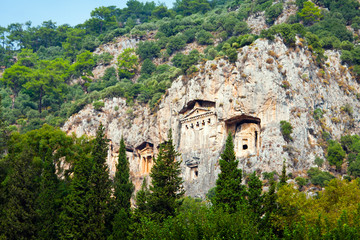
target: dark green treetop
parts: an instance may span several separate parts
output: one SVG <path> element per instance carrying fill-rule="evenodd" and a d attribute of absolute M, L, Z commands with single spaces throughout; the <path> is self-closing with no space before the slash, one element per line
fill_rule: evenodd
<path fill-rule="evenodd" d="M 118 160 L 114 181 L 114 194 L 113 209 L 114 219 L 112 224 L 113 230 L 113 234 L 112 232 L 113 239 L 125 239 L 128 234 L 130 223 L 131 204 L 130 202 L 131 198 L 134 188 L 132 181 L 130 180 L 129 163 L 126 157 L 126 150 L 125 143 L 123 138 L 121 138 L 120 145 Z"/>
<path fill-rule="evenodd" d="M 231 133 L 230 132 L 227 138 L 224 152 L 221 154 L 221 158 L 219 161 L 221 172 L 218 176 L 216 183 L 215 196 L 213 200 L 213 204 L 217 207 L 223 208 L 231 212 L 235 211 L 238 204 L 244 203 L 245 189 L 243 185 L 241 184 L 242 180 L 242 170 L 238 168 L 238 161 L 235 156 L 233 140 Z"/>
<path fill-rule="evenodd" d="M 173 143 L 171 130 L 170 129 L 167 141 L 160 145 L 159 153 L 156 159 L 150 175 L 152 180 L 150 189 L 151 191 L 148 201 L 149 210 L 152 217 L 157 220 L 161 221 L 167 217 L 175 214 L 175 209 L 179 206 L 176 200 L 180 198 L 184 195 L 184 191 L 182 185 L 183 181 L 181 177 L 179 176 L 181 172 L 180 167 L 181 162 L 176 160 L 176 157 L 180 155 L 175 149 Z"/>

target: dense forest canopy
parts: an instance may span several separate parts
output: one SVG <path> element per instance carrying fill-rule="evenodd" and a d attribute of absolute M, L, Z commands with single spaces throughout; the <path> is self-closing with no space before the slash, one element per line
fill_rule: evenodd
<path fill-rule="evenodd" d="M 76 26 L 62 25 L 47 21 L 38 26 L 32 26 L 31 22 L 11 24 L 0 28 L 0 239 L 216 239 L 247 238 L 325 239 L 360 238 L 360 182 L 360 136 L 344 135 L 338 142 L 326 132 L 321 133 L 327 154 L 325 159 L 317 157 L 315 161 L 317 166 L 308 170 L 305 177 L 296 177 L 293 185 L 286 182 L 293 175 L 286 172 L 285 161 L 282 173 L 268 172 L 247 174 L 238 169 L 230 134 L 219 164 L 221 173 L 214 189 L 210 189 L 206 200 L 183 197 L 179 166 L 171 134 L 161 147 L 149 183 L 146 178 L 141 189 L 135 196 L 130 180 L 124 142 L 120 143 L 118 171 L 112 180 L 106 165 L 107 141 L 101 124 L 95 138 L 68 136 L 59 129 L 69 117 L 91 103 L 98 112 L 104 105 L 101 99 L 124 96 L 128 105 L 146 104 L 155 112 L 160 99 L 178 76 L 190 77 L 199 71 L 197 64 L 221 57 L 234 64 L 242 47 L 250 45 L 258 38 L 265 38 L 272 42 L 277 36 L 291 49 L 298 41 L 310 51 L 316 65 L 325 70 L 325 49 L 341 52 L 341 63 L 349 67 L 354 81 L 360 81 L 360 50 L 359 41 L 360 19 L 360 2 L 355 0 L 280 1 L 266 0 L 176 0 L 172 9 L 157 3 L 128 0 L 125 8 L 120 9 L 115 6 L 99 7 L 92 11 L 90 19 Z M 124 49 L 116 59 L 109 52 L 93 53 L 99 47 L 113 42 L 119 38 L 140 40 L 135 48 Z M 265 16 L 266 26 L 259 34 L 249 27 L 247 21 L 250 16 Z M 283 120 L 280 125 L 285 142 L 292 142 L 292 125 Z M 297 10 L 284 23 L 274 24 L 288 6 Z M 92 71 L 98 66 L 106 67 L 103 76 L 95 78 Z M 321 121 L 323 111 L 316 108 L 313 113 L 314 119 Z M 309 186 L 321 190 L 311 195 L 302 191 Z M 325 161 L 333 168 L 333 174 L 321 168 Z M 182 51 L 190 44 L 202 47 L 186 52 Z M 342 164 L 348 164 L 347 173 L 339 176 Z M 354 110 L 348 105 L 341 110 L 351 115 Z M 135 208 L 130 208 L 130 197 L 136 200 Z M 264 185 L 268 192 L 262 191 Z"/>

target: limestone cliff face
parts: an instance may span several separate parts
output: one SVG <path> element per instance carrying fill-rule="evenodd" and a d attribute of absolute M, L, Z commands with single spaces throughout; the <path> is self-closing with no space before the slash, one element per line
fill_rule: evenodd
<path fill-rule="evenodd" d="M 108 158 L 111 174 L 114 174 L 120 139 L 123 135 L 128 148 L 127 153 L 130 162 L 131 176 L 138 190 L 143 178 L 148 175 L 158 150 L 158 145 L 167 139 L 168 130 L 172 128 L 175 146 L 181 155 L 182 178 L 188 195 L 202 197 L 214 186 L 219 170 L 218 160 L 223 148 L 228 131 L 233 133 L 236 153 L 240 161 L 240 166 L 245 172 L 260 171 L 281 171 L 283 160 L 287 161 L 288 171 L 301 171 L 314 165 L 315 156 L 325 157 L 322 146 L 322 131 L 329 132 L 332 138 L 337 139 L 344 133 L 354 133 L 359 131 L 359 114 L 357 110 L 359 105 L 356 95 L 359 91 L 359 86 L 351 76 L 346 67 L 340 64 L 340 53 L 332 51 L 326 52 L 328 59 L 323 70 L 319 68 L 310 52 L 298 40 L 296 49 L 286 47 L 279 38 L 272 42 L 259 38 L 250 46 L 242 48 L 238 55 L 238 60 L 234 65 L 223 59 L 206 62 L 199 66 L 200 71 L 196 75 L 189 77 L 179 77 L 172 85 L 158 105 L 158 109 L 152 112 L 146 105 L 127 106 L 125 100 L 120 98 L 104 99 L 105 107 L 99 112 L 89 105 L 66 122 L 63 129 L 69 133 L 74 132 L 79 136 L 83 134 L 94 135 L 100 121 L 106 126 L 107 138 L 111 139 Z M 281 120 L 289 121 L 293 127 L 292 142 L 285 142 L 280 130 Z M 315 109 L 322 109 L 323 117 L 317 121 L 312 115 Z"/>

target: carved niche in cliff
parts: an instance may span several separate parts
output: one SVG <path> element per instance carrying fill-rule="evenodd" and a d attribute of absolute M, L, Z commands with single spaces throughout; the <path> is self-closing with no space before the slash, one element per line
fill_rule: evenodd
<path fill-rule="evenodd" d="M 198 178 L 199 173 L 198 168 L 199 163 L 200 165 L 200 158 L 196 157 L 192 157 L 192 159 L 186 160 L 185 163 L 189 170 L 189 171 L 185 173 L 186 177 L 186 179 L 190 180 L 194 180 L 194 179 Z"/>
<path fill-rule="evenodd" d="M 154 158 L 153 144 L 148 142 L 144 142 L 137 147 L 136 146 L 136 151 L 140 159 L 140 170 L 141 174 L 149 174 L 153 165 L 153 156 Z"/>
<path fill-rule="evenodd" d="M 209 139 L 216 131 L 216 126 L 217 122 L 215 110 L 215 103 L 210 101 L 200 100 L 193 100 L 188 103 L 179 113 L 184 115 L 180 121 L 181 125 L 181 136 L 180 147 L 182 151 L 198 149 L 204 148 L 208 148 L 210 143 Z"/>
<path fill-rule="evenodd" d="M 260 119 L 255 117 L 250 116 L 243 114 L 241 114 L 225 120 L 227 131 L 232 133 L 234 137 L 234 149 L 237 157 L 244 157 L 251 156 L 259 154 L 260 144 Z"/>

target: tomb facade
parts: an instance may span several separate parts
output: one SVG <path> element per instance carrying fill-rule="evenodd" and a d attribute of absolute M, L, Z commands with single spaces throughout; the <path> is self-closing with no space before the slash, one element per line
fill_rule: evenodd
<path fill-rule="evenodd" d="M 208 148 L 210 144 L 214 144 L 211 139 L 216 131 L 217 119 L 215 109 L 215 103 L 213 102 L 201 100 L 195 100 L 188 103 L 180 112 L 184 116 L 180 119 L 181 127 L 181 131 L 180 148 L 182 152 L 190 151 L 194 149 L 194 148 L 199 149 Z"/>
<path fill-rule="evenodd" d="M 238 115 L 229 119 L 225 121 L 227 131 L 229 131 L 233 134 L 234 144 L 234 149 L 237 157 L 241 157 L 258 156 L 259 154 L 261 140 L 260 142 L 260 120 L 261 119 L 243 114 L 242 115 Z"/>
<path fill-rule="evenodd" d="M 144 142 L 137 147 L 136 146 L 136 151 L 140 161 L 140 173 L 144 175 L 149 174 L 154 163 L 153 161 L 154 153 L 153 148 L 153 144 L 148 142 Z"/>

